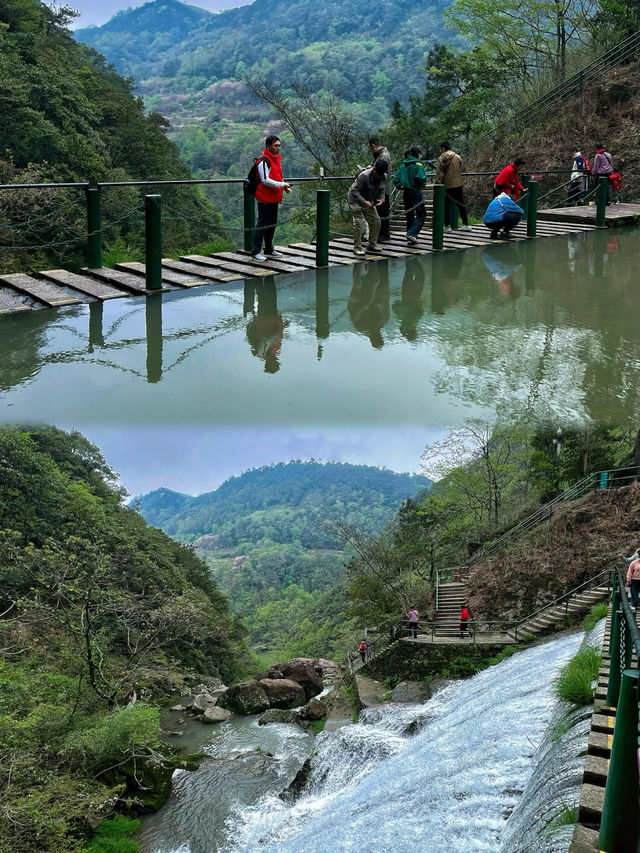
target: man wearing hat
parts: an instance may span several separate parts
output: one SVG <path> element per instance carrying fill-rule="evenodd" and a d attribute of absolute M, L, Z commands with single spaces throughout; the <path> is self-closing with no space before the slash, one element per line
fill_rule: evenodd
<path fill-rule="evenodd" d="M 362 170 L 357 176 L 350 188 L 348 194 L 348 201 L 353 215 L 354 237 L 354 255 L 364 255 L 368 252 L 381 252 L 380 248 L 377 243 L 381 222 L 378 210 L 384 201 L 386 183 L 385 179 L 389 164 L 383 159 L 379 159 L 372 166 Z M 362 247 L 362 241 L 366 236 L 368 232 L 368 242 L 366 246 L 366 252 Z"/>

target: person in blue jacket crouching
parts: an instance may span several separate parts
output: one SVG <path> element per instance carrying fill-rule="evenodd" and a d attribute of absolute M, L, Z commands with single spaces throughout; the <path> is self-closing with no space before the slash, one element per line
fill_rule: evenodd
<path fill-rule="evenodd" d="M 500 239 L 510 239 L 509 233 L 521 220 L 524 214 L 523 210 L 512 198 L 508 193 L 502 192 L 497 197 L 492 200 L 487 209 L 484 216 L 484 223 L 491 232 L 490 237 L 495 240 Z"/>

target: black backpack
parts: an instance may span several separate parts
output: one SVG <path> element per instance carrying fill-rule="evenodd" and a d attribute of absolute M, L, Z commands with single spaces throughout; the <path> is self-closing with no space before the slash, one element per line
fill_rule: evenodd
<path fill-rule="evenodd" d="M 251 195 L 255 195 L 257 188 L 261 181 L 259 175 L 257 166 L 261 162 L 267 162 L 265 157 L 262 156 L 257 158 L 251 168 L 244 183 L 247 192 Z"/>

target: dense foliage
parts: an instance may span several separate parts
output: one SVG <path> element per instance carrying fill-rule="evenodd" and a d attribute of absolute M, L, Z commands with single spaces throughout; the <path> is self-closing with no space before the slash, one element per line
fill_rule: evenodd
<path fill-rule="evenodd" d="M 75 14 L 66 6 L 51 8 L 38 0 L 1 0 L 0 5 L 0 114 L 0 183 L 84 182 L 190 178 L 190 172 L 180 161 L 176 146 L 166 138 L 167 120 L 157 112 L 145 113 L 141 98 L 132 95 L 132 82 L 119 76 L 98 52 L 74 40 L 67 26 Z M 87 229 L 84 196 L 81 188 L 1 191 L 0 196 L 0 270 L 26 270 L 56 261 L 82 264 Z M 183 187 L 163 190 L 165 207 L 173 211 L 165 220 L 164 236 L 165 248 L 187 247 L 222 234 L 221 220 L 198 189 Z M 144 245 L 142 192 L 130 187 L 103 190 L 103 242 L 108 246 L 130 246 L 129 255 Z"/>
<path fill-rule="evenodd" d="M 231 608 L 244 615 L 252 642 L 261 649 L 279 649 L 291 654 L 326 654 L 332 650 L 340 650 L 343 635 L 350 627 L 345 615 L 344 575 L 345 543 L 335 529 L 336 520 L 353 525 L 367 535 L 379 534 L 404 500 L 429 487 L 429 480 L 370 467 L 335 463 L 295 462 L 252 470 L 225 482 L 215 491 L 191 499 L 163 488 L 139 499 L 140 510 L 149 523 L 160 525 L 170 535 L 192 543 L 211 566 L 213 576 L 230 598 Z"/>
<path fill-rule="evenodd" d="M 97 449 L 79 434 L 44 428 L 0 430 L 0 732 L 4 800 L 0 813 L 0 851 L 70 851 L 117 802 L 151 803 L 161 783 L 166 787 L 173 760 L 158 738 L 158 712 L 153 699 L 168 695 L 189 680 L 209 675 L 230 681 L 239 676 L 248 659 L 242 632 L 205 566 L 194 553 L 147 524 L 134 510 L 124 507 L 114 476 Z"/>

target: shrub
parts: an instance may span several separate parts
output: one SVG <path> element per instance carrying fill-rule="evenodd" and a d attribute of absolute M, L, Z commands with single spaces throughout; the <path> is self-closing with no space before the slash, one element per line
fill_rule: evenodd
<path fill-rule="evenodd" d="M 591 631 L 599 621 L 607 615 L 609 604 L 604 602 L 592 606 L 588 615 L 583 619 L 583 627 L 586 632 Z"/>
<path fill-rule="evenodd" d="M 104 821 L 99 825 L 93 838 L 87 842 L 83 849 L 83 853 L 137 853 L 140 845 L 132 838 L 140 824 L 139 820 L 121 816 L 115 816 L 114 818 Z"/>
<path fill-rule="evenodd" d="M 158 742 L 159 711 L 143 703 L 137 703 L 110 712 L 91 727 L 69 734 L 65 742 L 65 753 L 75 762 L 94 771 L 125 761 L 149 745 Z"/>
<path fill-rule="evenodd" d="M 595 646 L 586 646 L 577 653 L 561 670 L 555 682 L 555 688 L 556 696 L 561 700 L 575 707 L 581 707 L 592 703 L 594 692 L 592 684 L 597 678 L 600 661 L 600 652 Z"/>

